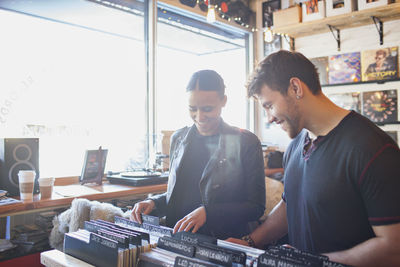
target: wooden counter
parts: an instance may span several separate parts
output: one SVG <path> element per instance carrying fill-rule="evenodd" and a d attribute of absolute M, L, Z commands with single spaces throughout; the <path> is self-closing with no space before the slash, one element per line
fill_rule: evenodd
<path fill-rule="evenodd" d="M 85 185 L 75 184 L 59 186 L 54 186 L 52 198 L 48 199 L 40 199 L 40 194 L 34 196 L 33 200 L 25 201 L 21 203 L 0 206 L 0 217 L 10 216 L 20 214 L 35 212 L 69 206 L 74 198 L 85 198 L 89 200 L 95 200 L 102 201 L 124 197 L 145 196 L 149 194 L 156 194 L 165 192 L 167 188 L 167 184 L 163 184 L 135 187 L 123 185 L 111 184 L 105 181 L 102 185 Z"/>

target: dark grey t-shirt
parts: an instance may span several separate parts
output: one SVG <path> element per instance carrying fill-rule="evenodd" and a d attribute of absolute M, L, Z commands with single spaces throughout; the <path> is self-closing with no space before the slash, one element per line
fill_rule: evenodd
<path fill-rule="evenodd" d="M 400 222 L 400 151 L 397 145 L 390 137 L 370 121 L 352 110 L 327 136 L 317 139 L 310 154 L 303 154 L 308 132 L 304 130 L 292 141 L 284 156 L 285 181 L 284 198 L 286 202 L 290 244 L 300 249 L 320 253 L 342 250 L 348 249 L 375 236 L 371 226 Z"/>

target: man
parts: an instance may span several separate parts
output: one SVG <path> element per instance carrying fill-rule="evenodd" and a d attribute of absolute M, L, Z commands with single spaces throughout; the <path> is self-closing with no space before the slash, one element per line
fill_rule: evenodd
<path fill-rule="evenodd" d="M 248 95 L 258 99 L 267 113 L 269 121 L 279 124 L 293 140 L 284 155 L 285 184 L 283 197 L 279 204 L 271 211 L 265 222 L 249 235 L 240 240 L 231 238 L 227 241 L 262 247 L 288 234 L 290 245 L 302 250 L 325 254 L 333 261 L 356 266 L 400 266 L 400 153 L 398 145 L 387 135 L 369 120 L 356 112 L 343 109 L 335 105 L 322 93 L 315 66 L 301 54 L 287 51 L 279 51 L 269 56 L 260 63 L 248 85 Z"/>

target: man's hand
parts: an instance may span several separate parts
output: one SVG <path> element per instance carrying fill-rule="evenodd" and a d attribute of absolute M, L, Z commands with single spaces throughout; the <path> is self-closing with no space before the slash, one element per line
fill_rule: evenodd
<path fill-rule="evenodd" d="M 152 200 L 146 200 L 136 203 L 131 213 L 130 218 L 132 220 L 137 222 L 141 224 L 142 222 L 141 214 L 148 214 L 154 209 L 155 205 L 154 201 Z"/>
<path fill-rule="evenodd" d="M 229 238 L 225 240 L 232 243 L 241 244 L 239 245 L 249 246 L 248 242 L 244 240 L 235 238 Z"/>
<path fill-rule="evenodd" d="M 204 207 L 203 206 L 196 209 L 187 215 L 182 219 L 178 221 L 174 227 L 173 233 L 179 232 L 182 231 L 190 231 L 192 228 L 192 233 L 194 233 L 198 231 L 198 229 L 204 225 L 206 221 L 206 211 Z"/>

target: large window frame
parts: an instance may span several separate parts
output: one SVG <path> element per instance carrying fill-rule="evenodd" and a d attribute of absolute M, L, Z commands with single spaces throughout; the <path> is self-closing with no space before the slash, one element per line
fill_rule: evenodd
<path fill-rule="evenodd" d="M 238 26 L 229 25 L 229 23 L 224 23 L 220 20 L 213 24 L 207 24 L 206 20 L 204 15 L 197 12 L 192 12 L 178 3 L 169 1 L 144 0 L 142 8 L 144 16 L 144 35 L 146 79 L 146 107 L 145 111 L 146 123 L 146 133 L 147 137 L 145 146 L 144 157 L 148 158 L 158 150 L 157 146 L 158 142 L 157 137 L 160 129 L 157 129 L 157 104 L 156 100 L 157 90 L 156 78 L 157 40 L 157 28 L 158 10 L 159 6 L 163 6 L 177 15 L 191 19 L 194 23 L 198 22 L 197 25 L 201 25 L 209 30 L 232 32 L 245 36 L 247 57 L 245 69 L 247 77 L 253 62 L 253 33 Z M 109 7 L 124 10 L 124 5 L 129 5 L 133 2 L 120 0 L 105 1 L 101 0 L 86 0 L 92 2 Z M 254 112 L 253 101 L 247 101 L 246 113 L 246 125 L 249 130 L 254 130 Z M 16 12 L 16 10 L 2 6 L 1 9 Z M 42 17 L 40 18 L 54 20 L 50 18 Z"/>

